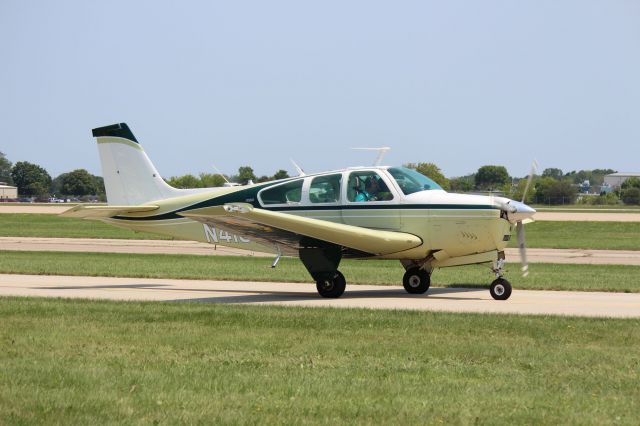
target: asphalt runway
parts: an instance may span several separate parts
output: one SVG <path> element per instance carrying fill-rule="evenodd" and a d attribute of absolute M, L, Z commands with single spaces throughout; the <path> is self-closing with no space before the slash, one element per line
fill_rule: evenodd
<path fill-rule="evenodd" d="M 318 296 L 313 284 L 157 279 L 23 275 L 0 275 L 0 296 L 26 296 L 101 299 L 128 301 L 136 300 L 155 301 L 182 301 L 231 304 L 297 306 L 313 308 L 354 308 L 516 314 L 553 315 L 595 317 L 640 318 L 640 293 L 613 293 L 515 290 L 508 301 L 493 301 L 487 289 L 443 288 L 432 288 L 424 295 L 408 295 L 402 287 L 357 285 L 348 286 L 344 295 L 338 299 L 326 299 Z"/>
<path fill-rule="evenodd" d="M 274 254 L 255 252 L 190 241 L 166 240 L 134 240 L 110 239 L 56 238 L 22 237 L 0 237 L 0 250 L 17 251 L 46 251 L 150 254 L 224 255 L 247 256 L 263 256 L 274 257 Z M 527 248 L 528 262 L 534 263 L 583 264 L 610 265 L 616 264 L 625 265 L 640 265 L 640 251 L 616 250 L 549 249 Z M 506 262 L 520 263 L 519 249 L 506 249 Z"/>

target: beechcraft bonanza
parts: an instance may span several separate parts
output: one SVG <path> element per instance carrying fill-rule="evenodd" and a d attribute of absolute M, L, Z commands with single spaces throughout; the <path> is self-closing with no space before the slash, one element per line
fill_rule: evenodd
<path fill-rule="evenodd" d="M 408 293 L 423 294 L 429 289 L 432 271 L 437 268 L 474 264 L 488 264 L 496 277 L 490 287 L 490 295 L 497 300 L 507 300 L 513 291 L 511 285 L 503 276 L 504 252 L 512 233 L 516 229 L 525 273 L 526 265 L 523 223 L 529 222 L 536 211 L 523 203 L 500 197 L 448 193 L 430 179 L 408 168 L 383 166 L 361 167 L 299 176 L 270 182 L 231 187 L 188 189 L 174 189 L 164 181 L 126 124 L 122 123 L 93 129 L 93 135 L 97 140 L 108 202 L 107 206 L 80 205 L 61 213 L 66 216 L 98 220 L 129 229 L 256 251 L 272 252 L 279 255 L 298 256 L 315 282 L 318 292 L 322 297 L 337 298 L 345 292 L 346 280 L 338 268 L 342 259 L 398 259 L 405 269 L 403 284 Z"/>

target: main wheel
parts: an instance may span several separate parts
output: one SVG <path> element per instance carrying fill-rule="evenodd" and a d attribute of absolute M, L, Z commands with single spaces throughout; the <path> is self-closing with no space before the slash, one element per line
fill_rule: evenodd
<path fill-rule="evenodd" d="M 422 294 L 426 292 L 429 288 L 430 284 L 430 274 L 426 270 L 414 267 L 407 270 L 403 278 L 403 285 L 405 289 L 408 293 L 415 294 Z"/>
<path fill-rule="evenodd" d="M 490 287 L 490 293 L 492 297 L 496 300 L 507 300 L 510 296 L 512 292 L 512 287 L 510 283 L 506 279 L 502 278 L 498 278 L 493 281 Z"/>
<path fill-rule="evenodd" d="M 341 272 L 337 271 L 332 276 L 330 275 L 322 279 L 317 280 L 316 283 L 318 293 L 323 297 L 328 298 L 337 298 L 341 296 L 344 292 L 346 287 L 346 282 L 345 278 Z"/>

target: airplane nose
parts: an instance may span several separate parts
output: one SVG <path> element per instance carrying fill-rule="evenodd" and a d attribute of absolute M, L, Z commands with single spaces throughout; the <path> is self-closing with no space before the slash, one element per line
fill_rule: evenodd
<path fill-rule="evenodd" d="M 514 200 L 510 200 L 507 204 L 511 207 L 507 213 L 510 222 L 518 222 L 532 217 L 536 212 L 536 210 L 529 206 L 523 203 Z"/>

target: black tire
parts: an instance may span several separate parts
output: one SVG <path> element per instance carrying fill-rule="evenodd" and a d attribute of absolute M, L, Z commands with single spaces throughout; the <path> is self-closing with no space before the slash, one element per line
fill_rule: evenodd
<path fill-rule="evenodd" d="M 512 287 L 510 283 L 506 279 L 502 278 L 498 278 L 491 283 L 490 289 L 490 293 L 492 297 L 496 300 L 507 300 L 511 295 L 512 291 Z"/>
<path fill-rule="evenodd" d="M 426 270 L 414 267 L 407 270 L 404 275 L 403 280 L 403 285 L 406 291 L 411 294 L 421 294 L 425 293 L 429 289 L 430 283 L 430 274 Z"/>
<path fill-rule="evenodd" d="M 331 278 L 330 275 L 325 278 L 316 281 L 316 285 L 318 293 L 323 297 L 328 298 L 338 298 L 344 293 L 346 286 L 346 281 L 344 276 L 340 271 L 336 271 Z"/>

